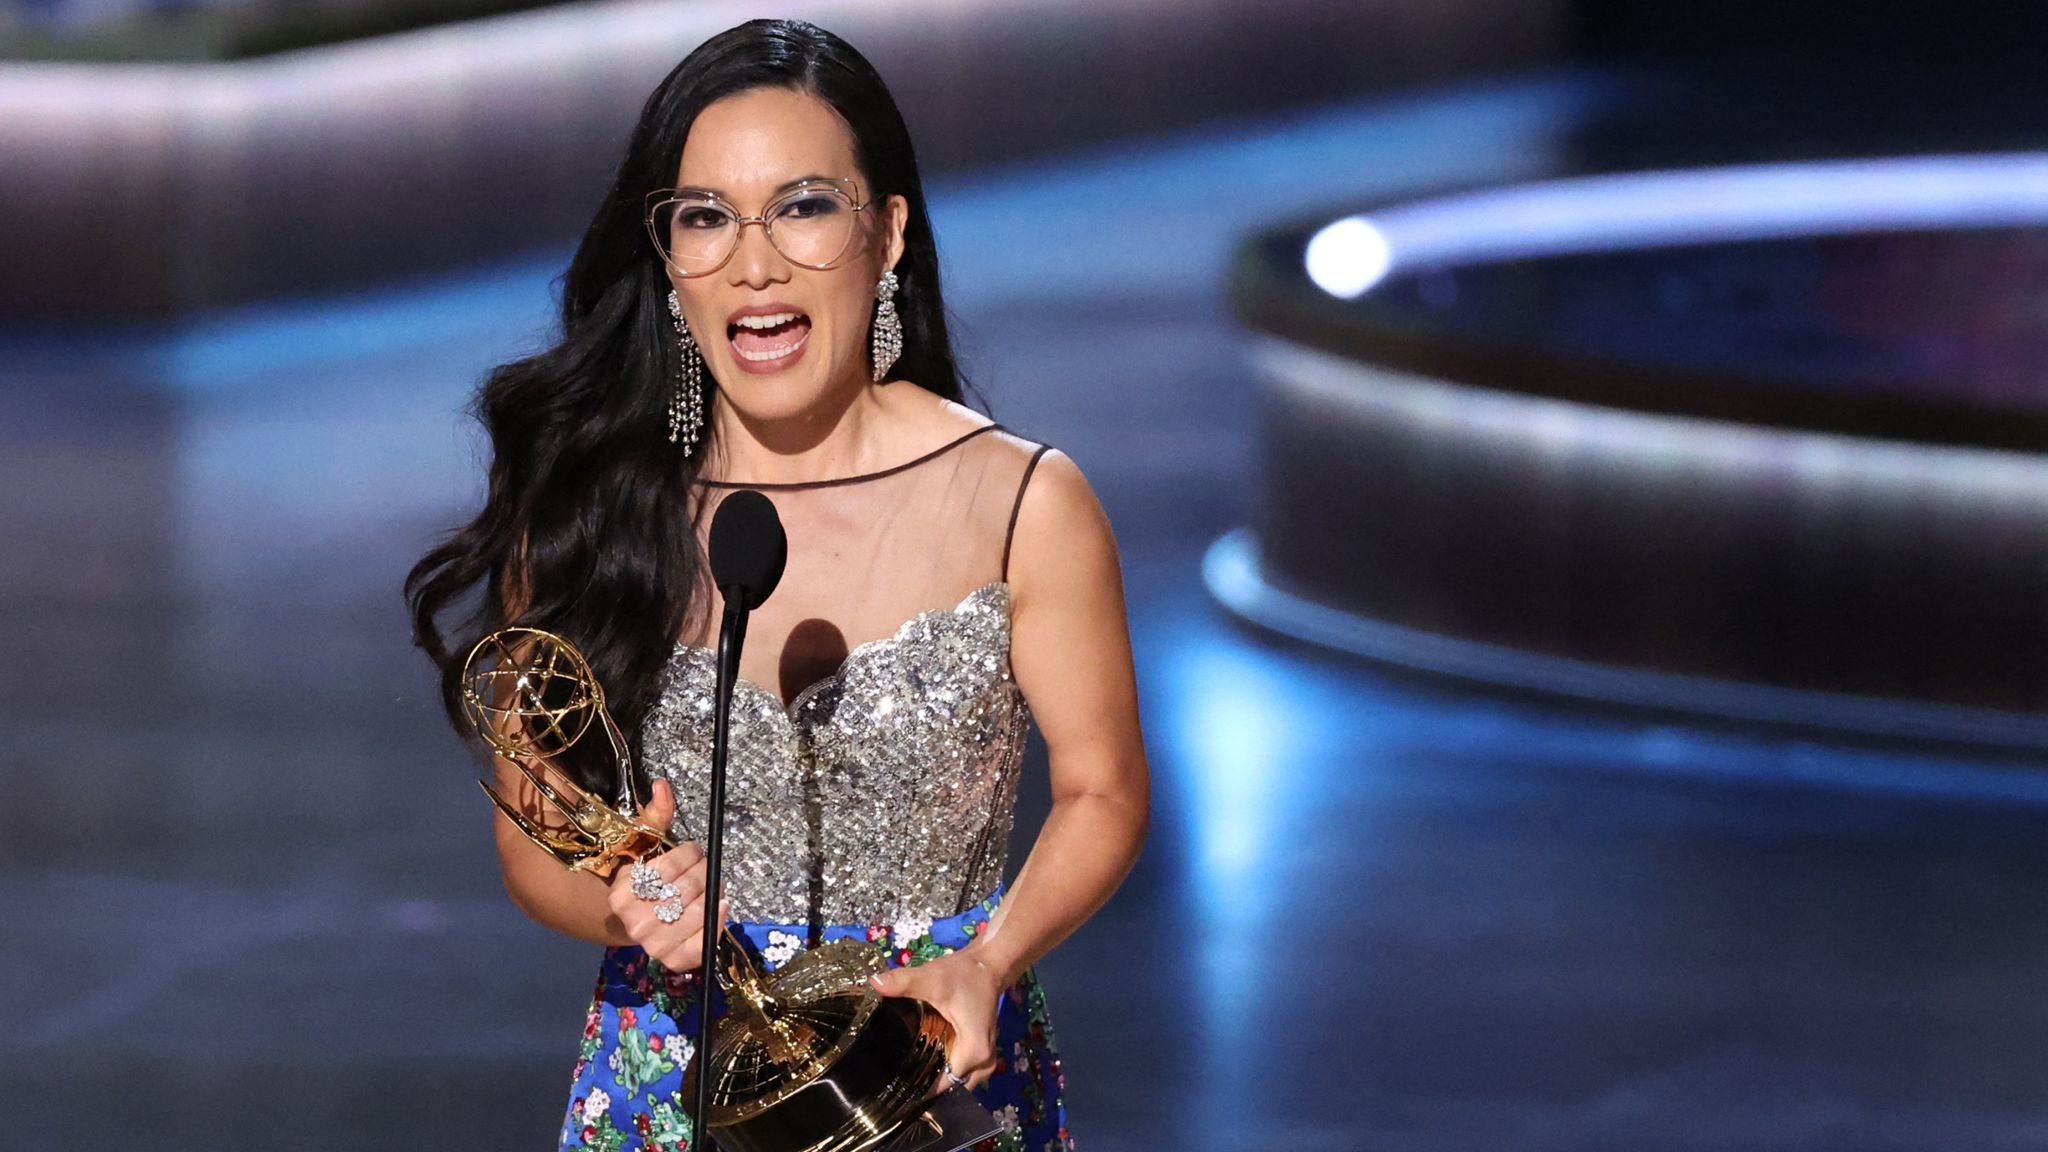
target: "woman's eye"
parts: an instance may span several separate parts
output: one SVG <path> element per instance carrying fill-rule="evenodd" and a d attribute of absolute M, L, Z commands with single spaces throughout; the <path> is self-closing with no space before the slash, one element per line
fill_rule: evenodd
<path fill-rule="evenodd" d="M 716 229 L 726 222 L 725 214 L 714 209 L 702 208 L 684 208 L 677 212 L 676 219 L 678 226 L 688 229 Z"/>
<path fill-rule="evenodd" d="M 786 204 L 777 214 L 785 218 L 806 219 L 834 214 L 840 209 L 834 197 L 827 195 L 801 197 Z"/>

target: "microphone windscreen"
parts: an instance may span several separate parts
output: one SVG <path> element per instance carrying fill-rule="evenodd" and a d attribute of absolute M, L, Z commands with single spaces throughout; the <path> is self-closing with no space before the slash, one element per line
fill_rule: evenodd
<path fill-rule="evenodd" d="M 760 606 L 773 592 L 783 573 L 787 556 L 787 537 L 772 500 L 756 490 L 742 489 L 723 499 L 714 514 L 709 536 L 710 561 L 715 583 L 730 606 L 749 611 Z"/>

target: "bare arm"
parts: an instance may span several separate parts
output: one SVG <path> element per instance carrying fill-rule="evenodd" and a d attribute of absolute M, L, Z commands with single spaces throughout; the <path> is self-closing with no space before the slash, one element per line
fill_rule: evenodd
<path fill-rule="evenodd" d="M 1150 788 L 1140 724 L 1121 572 L 1109 521 L 1078 467 L 1063 454 L 1053 450 L 1042 457 L 1024 494 L 1012 543 L 1010 578 L 1013 589 L 1012 669 L 1049 749 L 1052 808 L 1022 869 L 978 944 L 983 960 L 1007 986 L 1106 903 L 1134 864 L 1148 828 Z"/>
<path fill-rule="evenodd" d="M 634 943 L 611 908 L 608 883 L 588 873 L 573 872 L 533 842 L 492 805 L 495 841 L 505 888 L 514 905 L 539 924 L 582 940 L 608 946 Z M 496 787 L 525 815 L 536 822 L 553 815 L 526 777 L 496 757 Z M 558 815 L 550 823 L 561 823 Z"/>
<path fill-rule="evenodd" d="M 609 883 L 589 873 L 572 871 L 532 840 L 493 805 L 494 837 L 505 887 L 514 905 L 537 923 L 576 938 L 607 946 L 638 944 L 671 969 L 687 970 L 700 964 L 705 873 L 701 849 L 688 842 L 649 859 L 666 880 L 677 886 L 685 901 L 682 918 L 666 925 L 656 918 L 653 904 L 632 894 L 628 869 L 621 868 Z M 503 756 L 493 756 L 497 791 L 531 822 L 561 829 L 567 821 L 549 805 L 525 774 Z M 650 828 L 668 829 L 675 800 L 666 780 L 659 780 L 638 819 Z M 504 618 L 511 621 L 524 609 L 524 583 L 509 575 L 505 582 L 509 609 Z"/>
<path fill-rule="evenodd" d="M 1149 823 L 1149 775 L 1144 756 L 1119 562 L 1108 520 L 1079 470 L 1065 455 L 1049 451 L 1039 462 L 1019 508 L 1010 561 L 1012 596 L 1011 668 L 1050 750 L 1052 808 L 1027 860 L 984 931 L 963 949 L 914 968 L 894 968 L 871 981 L 884 995 L 917 997 L 933 1004 L 953 1027 L 947 1065 L 971 1087 L 984 1082 L 1001 1063 L 993 1048 L 998 1000 L 1006 987 L 1104 904 L 1134 865 Z"/>

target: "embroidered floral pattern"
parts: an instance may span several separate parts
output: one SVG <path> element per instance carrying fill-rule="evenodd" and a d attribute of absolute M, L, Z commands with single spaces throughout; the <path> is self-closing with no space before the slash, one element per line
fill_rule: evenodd
<path fill-rule="evenodd" d="M 619 1152 L 644 1149 L 683 1152 L 690 1147 L 692 1124 L 680 1087 L 694 1050 L 698 989 L 696 973 L 672 973 L 635 946 L 607 949 L 595 993 L 586 1018 L 559 1147 Z M 975 1094 L 1003 1124 L 1005 1131 L 976 1145 L 976 1152 L 1072 1152 L 1063 1103 L 1064 1081 L 1045 996 L 1034 972 L 1028 971 L 1004 995 L 998 1009 L 996 1051 L 1004 1056 L 996 1072 Z M 876 947 L 891 967 L 920 964 L 963 947 L 984 928 L 1002 895 L 1001 888 L 967 911 L 929 924 L 826 925 L 823 940 L 855 939 Z M 743 923 L 736 926 L 771 971 L 804 948 L 805 928 L 799 925 Z"/>
<path fill-rule="evenodd" d="M 772 930 L 767 933 L 767 945 L 760 950 L 762 959 L 770 969 L 779 967 L 793 957 L 803 946 L 802 937 L 794 932 Z"/>

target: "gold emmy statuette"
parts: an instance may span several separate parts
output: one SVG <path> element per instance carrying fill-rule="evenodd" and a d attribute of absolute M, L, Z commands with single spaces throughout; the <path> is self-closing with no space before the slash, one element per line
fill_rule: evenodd
<path fill-rule="evenodd" d="M 800 952 L 775 972 L 762 976 L 730 935 L 722 942 L 720 975 L 728 1006 L 711 1047 L 710 1132 L 721 1152 L 865 1152 L 876 1149 L 929 1149 L 950 1152 L 1000 1130 L 992 1117 L 958 1089 L 935 1101 L 926 1098 L 940 1071 L 951 1029 L 936 1011 L 918 1000 L 880 997 L 866 979 L 886 966 L 879 952 L 869 945 L 842 939 Z M 683 1094 L 690 1099 L 697 1070 L 694 1061 Z"/>
<path fill-rule="evenodd" d="M 951 1152 L 999 1130 L 992 1117 L 957 1087 L 928 1101 L 952 1030 L 937 1011 L 919 1000 L 881 997 L 867 981 L 886 964 L 874 947 L 843 939 L 801 952 L 773 973 L 763 974 L 727 925 L 721 932 L 718 979 L 727 1003 L 711 1044 L 710 1134 L 723 1152 Z M 674 839 L 635 820 L 629 745 L 606 709 L 600 684 L 580 652 L 565 638 L 535 628 L 507 628 L 480 639 L 464 663 L 462 695 L 465 711 L 480 737 L 528 778 L 543 799 L 568 821 L 568 828 L 549 827 L 527 817 L 487 782 L 478 781 L 499 809 L 527 836 L 570 868 L 610 879 L 619 868 L 674 846 Z M 603 728 L 618 766 L 617 800 L 611 805 L 554 771 L 547 762 L 583 737 L 594 722 Z M 701 1061 L 692 1059 L 683 1096 L 692 1099 Z"/>
<path fill-rule="evenodd" d="M 590 872 L 608 881 L 621 867 L 676 845 L 664 831 L 636 822 L 629 745 L 606 709 L 601 685 L 581 653 L 568 640 L 549 632 L 528 628 L 507 628 L 487 634 L 472 648 L 461 673 L 464 712 L 481 738 L 526 777 L 541 797 L 570 823 L 568 828 L 549 827 L 529 818 L 484 780 L 478 784 L 518 829 L 572 870 Z M 601 726 L 611 744 L 617 769 L 616 803 L 610 805 L 550 767 L 548 762 L 582 738 L 594 722 Z"/>

